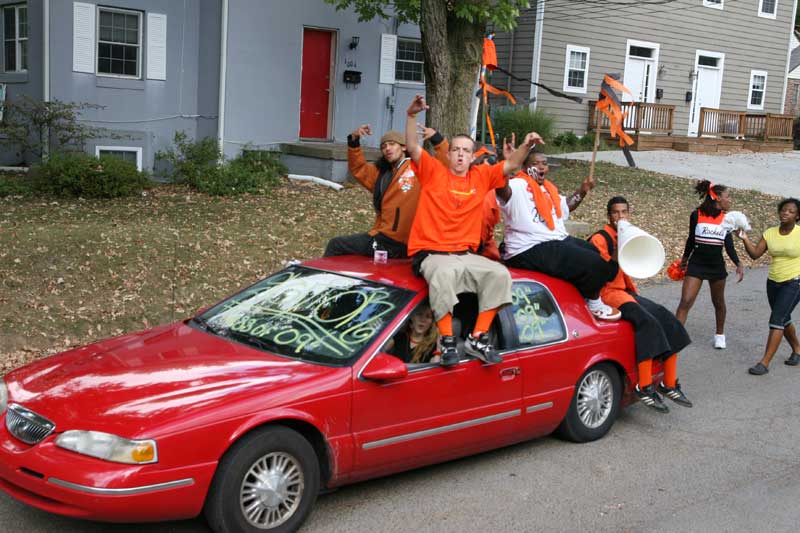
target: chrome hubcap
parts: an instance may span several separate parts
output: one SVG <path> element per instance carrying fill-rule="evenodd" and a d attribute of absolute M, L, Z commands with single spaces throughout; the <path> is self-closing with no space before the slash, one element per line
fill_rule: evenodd
<path fill-rule="evenodd" d="M 605 373 L 596 370 L 588 373 L 579 385 L 577 396 L 577 412 L 581 421 L 586 427 L 594 429 L 602 425 L 609 417 L 613 402 L 613 388 L 610 380 Z"/>
<path fill-rule="evenodd" d="M 287 521 L 296 511 L 302 499 L 304 487 L 304 475 L 296 458 L 286 452 L 273 452 L 262 457 L 255 462 L 244 477 L 240 492 L 240 504 L 242 512 L 250 524 L 260 529 L 268 529 L 273 528 Z"/>

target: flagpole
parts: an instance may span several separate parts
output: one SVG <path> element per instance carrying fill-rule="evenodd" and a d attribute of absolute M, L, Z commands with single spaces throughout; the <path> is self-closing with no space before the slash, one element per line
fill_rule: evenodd
<path fill-rule="evenodd" d="M 595 133 L 590 168 L 589 176 L 590 180 L 594 178 L 595 165 L 597 153 L 599 146 L 600 120 L 599 114 L 596 108 L 592 111 L 595 113 L 595 118 L 594 122 L 595 126 Z"/>

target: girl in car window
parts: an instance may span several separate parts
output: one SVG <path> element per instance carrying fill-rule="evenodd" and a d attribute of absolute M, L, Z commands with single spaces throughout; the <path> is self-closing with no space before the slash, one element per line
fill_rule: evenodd
<path fill-rule="evenodd" d="M 409 364 L 437 362 L 439 358 L 434 356 L 439 335 L 432 311 L 428 304 L 421 304 L 410 316 L 405 327 L 387 344 L 386 351 L 399 358 Z"/>

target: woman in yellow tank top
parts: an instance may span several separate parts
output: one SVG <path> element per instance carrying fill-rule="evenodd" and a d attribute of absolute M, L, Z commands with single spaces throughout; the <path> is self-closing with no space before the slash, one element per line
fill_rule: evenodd
<path fill-rule="evenodd" d="M 800 345 L 795 328 L 791 321 L 791 313 L 800 300 L 800 228 L 796 225 L 800 218 L 800 199 L 788 198 L 781 201 L 778 207 L 780 225 L 766 230 L 758 244 L 753 244 L 742 230 L 737 235 L 741 238 L 749 256 L 755 260 L 768 251 L 772 258 L 767 281 L 767 295 L 771 311 L 769 323 L 769 333 L 764 355 L 761 361 L 749 369 L 749 373 L 756 375 L 766 374 L 770 363 L 780 344 L 781 338 L 785 338 L 792 348 L 792 353 L 784 363 L 793 367 L 800 363 Z"/>

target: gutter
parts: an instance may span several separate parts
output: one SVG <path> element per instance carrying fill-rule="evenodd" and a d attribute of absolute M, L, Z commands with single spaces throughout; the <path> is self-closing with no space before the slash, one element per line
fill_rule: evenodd
<path fill-rule="evenodd" d="M 540 68 L 541 54 L 543 35 L 543 21 L 545 13 L 545 0 L 538 0 L 536 7 L 536 17 L 534 43 L 534 55 L 531 74 L 531 80 L 536 83 L 540 83 Z M 536 110 L 538 106 L 538 86 L 531 84 L 530 99 L 532 103 L 532 109 Z"/>
<path fill-rule="evenodd" d="M 219 91 L 218 114 L 218 131 L 217 135 L 218 147 L 224 159 L 225 110 L 226 94 L 227 62 L 228 13 L 229 11 L 229 0 L 221 0 L 221 26 L 220 30 L 221 34 L 220 49 Z"/>

